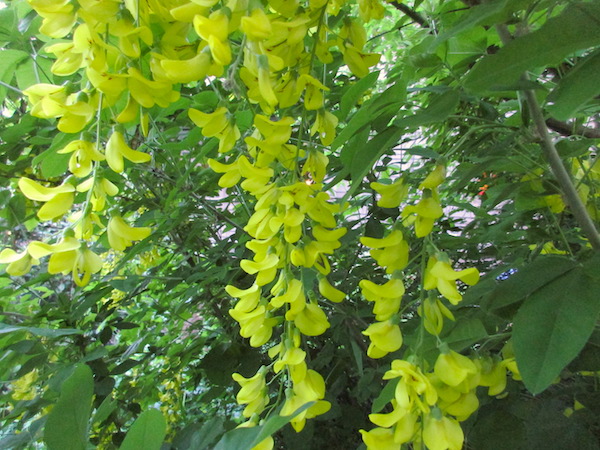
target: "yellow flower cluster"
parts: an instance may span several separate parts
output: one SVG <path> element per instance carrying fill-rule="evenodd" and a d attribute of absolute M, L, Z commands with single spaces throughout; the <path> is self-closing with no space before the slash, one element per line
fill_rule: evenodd
<path fill-rule="evenodd" d="M 430 450 L 459 450 L 463 448 L 464 434 L 459 423 L 467 419 L 480 405 L 475 391 L 478 386 L 485 386 L 489 388 L 489 395 L 500 395 L 505 389 L 507 377 L 505 363 L 493 360 L 489 357 L 472 359 L 451 350 L 444 348 L 436 361 L 433 372 L 425 373 L 421 370 L 420 366 L 405 360 L 394 360 L 383 378 L 387 380 L 398 379 L 391 404 L 393 409 L 390 413 L 370 414 L 369 419 L 378 427 L 368 431 L 360 430 L 367 449 L 400 449 L 402 444 L 411 443 L 416 446 L 424 445 Z"/>
<path fill-rule="evenodd" d="M 321 375 L 307 367 L 306 353 L 301 347 L 302 336 L 317 336 L 323 334 L 331 325 L 311 286 L 306 285 L 302 275 L 302 268 L 314 269 L 318 274 L 318 290 L 324 298 L 334 302 L 342 301 L 345 295 L 328 282 L 327 276 L 331 271 L 328 257 L 341 245 L 339 240 L 347 231 L 343 228 L 335 229 L 337 222 L 334 215 L 339 211 L 339 205 L 331 204 L 319 177 L 326 172 L 327 157 L 313 148 L 307 155 L 288 142 L 292 133 L 293 119 L 286 117 L 276 120 L 257 114 L 254 121 L 255 130 L 246 140 L 248 155 L 240 155 L 224 164 L 210 159 L 209 164 L 213 170 L 222 174 L 218 185 L 227 188 L 238 184 L 256 199 L 254 212 L 243 229 L 253 238 L 245 246 L 254 253 L 253 259 L 243 259 L 239 265 L 247 273 L 255 277 L 253 285 L 243 290 L 232 285 L 225 287 L 230 296 L 239 299 L 229 313 L 240 325 L 240 335 L 250 339 L 251 346 L 260 347 L 271 339 L 274 327 L 285 322 L 279 343 L 269 349 L 269 356 L 273 359 L 272 370 L 276 375 L 282 373 L 291 383 L 291 388 L 287 390 L 282 414 L 289 415 L 307 402 L 316 401 L 314 405 L 293 419 L 292 424 L 297 431 L 302 430 L 306 420 L 326 412 L 331 406 L 325 399 L 325 385 Z M 249 418 L 260 414 L 268 402 L 264 382 L 267 371 L 264 367 L 250 380 L 234 374 L 234 379 L 243 385 L 237 402 L 247 405 L 243 415 Z M 212 121 L 209 113 L 203 133 Z M 297 170 L 301 161 L 303 158 L 302 168 Z"/>

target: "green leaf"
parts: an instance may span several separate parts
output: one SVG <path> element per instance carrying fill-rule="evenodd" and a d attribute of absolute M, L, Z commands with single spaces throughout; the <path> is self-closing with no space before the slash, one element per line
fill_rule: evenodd
<path fill-rule="evenodd" d="M 421 111 L 415 114 L 411 114 L 401 118 L 395 119 L 394 124 L 400 128 L 413 128 L 421 126 L 428 125 L 443 121 L 451 114 L 452 114 L 458 105 L 460 97 L 459 92 L 451 90 L 432 99 L 428 106 Z"/>
<path fill-rule="evenodd" d="M 20 62 L 29 57 L 27 53 L 20 50 L 10 49 L 0 50 L 0 59 L 3 63 L 0 66 L 0 81 L 10 85 L 13 80 L 15 73 L 15 69 Z M 7 88 L 3 86 L 0 86 L 0 102 L 2 102 L 6 96 L 6 92 Z"/>
<path fill-rule="evenodd" d="M 476 92 L 488 91 L 495 87 L 509 85 L 517 81 L 524 72 L 536 68 L 559 62 L 569 55 L 580 50 L 589 48 L 600 44 L 600 3 L 591 3 L 575 2 L 568 5 L 560 15 L 550 19 L 538 30 L 515 39 L 502 48 L 495 54 L 486 56 L 475 65 L 465 80 L 465 87 Z"/>
<path fill-rule="evenodd" d="M 480 319 L 474 318 L 467 318 L 469 319 L 459 320 L 449 334 L 443 338 L 443 341 L 447 343 L 455 351 L 460 352 L 473 344 L 480 341 L 488 336 L 488 333 Z"/>
<path fill-rule="evenodd" d="M 357 82 L 351 85 L 343 95 L 340 102 L 340 108 L 338 117 L 343 120 L 347 117 L 352 107 L 354 107 L 364 92 L 372 87 L 377 80 L 380 72 L 376 71 L 377 72 L 372 72 Z"/>
<path fill-rule="evenodd" d="M 556 255 L 542 255 L 524 267 L 518 269 L 518 271 L 507 279 L 502 281 L 498 281 L 497 287 L 491 291 L 490 295 L 482 301 L 482 308 L 494 310 L 508 306 L 518 302 L 567 272 L 575 267 L 577 263 L 569 258 Z"/>
<path fill-rule="evenodd" d="M 275 415 L 266 420 L 262 425 L 250 428 L 237 428 L 226 433 L 212 450 L 249 450 L 276 432 L 288 423 L 295 417 L 314 405 L 315 402 L 308 402 L 296 410 L 293 414 L 286 416 Z"/>
<path fill-rule="evenodd" d="M 44 440 L 49 450 L 75 450 L 86 449 L 88 442 L 87 430 L 91 411 L 93 390 L 93 377 L 91 369 L 87 365 L 80 364 L 75 367 L 74 372 L 66 379 L 62 385 L 60 397 L 50 412 L 44 428 Z"/>
<path fill-rule="evenodd" d="M 534 394 L 540 393 L 547 388 L 560 373 L 565 366 L 576 357 L 590 337 L 600 313 L 600 279 L 588 277 L 582 267 L 577 267 L 533 293 L 520 308 L 514 320 L 513 336 L 516 361 L 526 387 Z"/>
<path fill-rule="evenodd" d="M 504 10 L 509 0 L 497 0 L 492 2 L 488 2 L 468 8 L 467 12 L 449 29 L 440 34 L 431 44 L 429 51 L 431 52 L 441 44 L 451 38 L 465 31 L 469 31 L 481 24 L 485 24 Z"/>
<path fill-rule="evenodd" d="M 166 422 L 161 412 L 155 409 L 150 409 L 142 413 L 136 420 L 127 434 L 119 450 L 160 450 L 166 433 Z"/>
<path fill-rule="evenodd" d="M 566 120 L 574 116 L 584 105 L 595 98 L 600 92 L 600 83 L 598 83 L 598 73 L 600 73 L 600 50 L 597 50 L 586 58 L 575 65 L 560 82 L 548 97 L 548 101 L 552 103 L 547 108 L 553 117 L 559 120 Z"/>
<path fill-rule="evenodd" d="M 369 141 L 364 146 L 357 148 L 352 158 L 349 169 L 352 179 L 352 184 L 350 188 L 347 192 L 342 201 L 343 204 L 354 192 L 360 185 L 364 176 L 370 171 L 374 164 L 385 152 L 398 143 L 399 138 L 403 135 L 404 130 L 396 127 L 389 127 L 383 132 L 377 135 Z"/>
<path fill-rule="evenodd" d="M 117 400 L 110 395 L 105 398 L 97 409 L 96 413 L 94 415 L 93 419 L 93 423 L 100 423 L 107 419 L 113 411 L 117 408 L 118 404 Z"/>
<path fill-rule="evenodd" d="M 395 397 L 395 390 L 400 378 L 395 378 L 390 380 L 381 391 L 377 398 L 373 401 L 371 413 L 378 413 L 383 410 L 388 403 Z"/>
<path fill-rule="evenodd" d="M 0 322 L 0 335 L 2 334 L 19 331 L 26 331 L 32 334 L 37 336 L 50 337 L 57 337 L 62 336 L 79 334 L 83 334 L 83 331 L 76 329 L 67 329 L 69 328 L 59 329 L 42 328 L 8 325 Z"/>

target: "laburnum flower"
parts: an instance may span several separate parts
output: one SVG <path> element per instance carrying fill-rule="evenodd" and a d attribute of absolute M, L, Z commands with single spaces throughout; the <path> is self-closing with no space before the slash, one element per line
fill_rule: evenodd
<path fill-rule="evenodd" d="M 229 20 L 223 9 L 214 11 L 207 17 L 200 15 L 195 16 L 193 22 L 195 31 L 204 41 L 208 43 L 215 57 L 213 46 L 218 43 L 225 43 L 228 47 L 227 39 L 229 32 Z M 229 54 L 229 61 L 219 63 L 223 65 L 229 64 L 231 57 Z"/>
<path fill-rule="evenodd" d="M 389 319 L 399 311 L 400 305 L 405 289 L 402 280 L 398 279 L 391 279 L 382 285 L 378 285 L 368 280 L 361 280 L 359 283 L 363 296 L 369 301 L 375 302 L 373 309 L 377 321 L 384 321 Z"/>
<path fill-rule="evenodd" d="M 106 196 L 114 197 L 119 191 L 118 187 L 109 180 L 100 176 L 98 180 L 94 177 L 91 177 L 80 184 L 75 188 L 79 192 L 86 192 L 92 189 L 90 200 L 92 205 L 92 210 L 98 212 L 103 210 L 106 205 Z"/>
<path fill-rule="evenodd" d="M 304 309 L 294 316 L 294 323 L 301 333 L 307 336 L 318 336 L 324 333 L 330 326 L 326 315 L 317 303 L 311 303 L 306 304 Z M 286 320 L 290 320 L 287 314 L 286 315 Z"/>
<path fill-rule="evenodd" d="M 362 49 L 367 41 L 367 34 L 364 25 L 357 20 L 353 20 L 350 18 L 346 17 L 340 30 L 338 34 L 339 38 L 349 42 L 357 48 Z M 344 45 L 341 41 L 339 45 Z"/>
<path fill-rule="evenodd" d="M 302 373 L 294 381 L 299 382 L 303 380 L 306 374 L 306 363 L 305 365 L 306 352 L 295 345 L 288 346 L 284 346 L 280 343 L 268 350 L 269 356 L 273 359 L 278 356 L 277 360 L 273 366 L 274 373 L 278 373 L 285 367 L 292 368 L 292 366 L 299 366 L 303 368 Z"/>
<path fill-rule="evenodd" d="M 418 314 L 425 319 L 423 323 L 426 330 L 433 335 L 439 335 L 443 329 L 444 321 L 443 316 L 453 321 L 456 320 L 455 319 L 451 311 L 437 298 L 430 296 L 424 300 L 422 305 L 419 306 L 418 310 Z"/>
<path fill-rule="evenodd" d="M 386 273 L 391 274 L 398 270 L 402 270 L 408 263 L 409 253 L 408 243 L 404 239 L 403 233 L 397 229 L 392 231 L 389 235 L 384 238 L 361 237 L 360 240 L 362 244 L 370 248 L 370 255 L 377 261 L 378 265 L 386 268 Z"/>
<path fill-rule="evenodd" d="M 242 405 L 245 404 L 247 405 L 242 413 L 245 417 L 249 418 L 256 414 L 258 415 L 262 413 L 269 400 L 265 377 L 266 373 L 265 367 L 261 367 L 254 376 L 250 378 L 246 378 L 238 373 L 232 374 L 232 378 L 239 384 L 241 388 L 236 397 L 237 403 Z"/>
<path fill-rule="evenodd" d="M 74 197 L 75 186 L 67 182 L 55 187 L 47 187 L 43 186 L 37 182 L 27 178 L 23 177 L 19 179 L 18 185 L 20 189 L 27 198 L 45 203 L 36 214 L 42 220 L 51 220 L 61 216 L 71 209 L 75 196 Z"/>
<path fill-rule="evenodd" d="M 82 65 L 83 61 L 83 55 L 78 52 L 74 52 L 74 44 L 70 41 L 65 43 L 57 43 L 49 46 L 44 49 L 45 52 L 54 54 L 56 58 L 51 68 L 51 72 L 56 75 L 63 76 L 73 75 Z"/>
<path fill-rule="evenodd" d="M 137 103 L 145 108 L 150 108 L 156 104 L 164 108 L 173 102 L 177 101 L 180 95 L 178 91 L 172 89 L 172 85 L 170 82 L 154 81 L 145 78 L 139 70 L 133 67 L 128 67 L 127 85 L 130 95 L 134 98 Z"/>
<path fill-rule="evenodd" d="M 423 193 L 421 200 L 415 205 L 410 205 L 405 207 L 402 212 L 402 217 L 405 218 L 410 217 L 414 214 L 416 214 L 415 223 L 415 233 L 417 237 L 423 237 L 429 234 L 432 230 L 436 219 L 442 217 L 443 213 L 436 191 L 426 190 Z"/>
<path fill-rule="evenodd" d="M 278 265 L 280 260 L 277 254 L 272 253 L 259 260 L 242 260 L 240 263 L 240 267 L 247 273 L 251 275 L 256 275 L 256 284 L 263 286 L 273 281 L 276 275 Z"/>
<path fill-rule="evenodd" d="M 377 19 L 378 20 L 384 18 L 385 9 L 379 0 L 358 0 L 359 10 L 359 14 L 362 20 L 367 23 L 373 19 Z"/>
<path fill-rule="evenodd" d="M 441 414 L 440 410 L 435 410 L 424 417 L 423 432 L 423 441 L 429 450 L 462 450 L 464 439 L 464 434 L 460 425 L 457 421 Z"/>
<path fill-rule="evenodd" d="M 427 267 L 425 272 L 424 281 L 424 289 L 430 290 L 435 288 L 447 299 L 454 305 L 458 304 L 462 300 L 462 296 L 459 292 L 456 286 L 456 280 L 460 280 L 469 285 L 475 285 L 479 280 L 479 271 L 475 268 L 470 268 L 459 271 L 454 271 L 448 261 L 431 256 L 428 261 Z"/>
<path fill-rule="evenodd" d="M 400 328 L 399 326 L 390 320 L 384 321 L 371 324 L 362 334 L 370 337 L 371 342 L 368 348 L 367 353 L 368 356 L 375 359 L 380 358 L 392 352 L 396 351 L 402 346 L 403 340 Z"/>
<path fill-rule="evenodd" d="M 395 442 L 394 437 L 394 429 L 381 428 L 379 427 L 369 431 L 359 430 L 362 436 L 362 438 L 368 450 L 398 450 L 401 448 L 401 444 Z"/>
<path fill-rule="evenodd" d="M 493 396 L 501 394 L 505 390 L 507 382 L 507 374 L 505 365 L 499 360 L 494 359 L 488 356 L 474 360 L 474 362 L 478 368 L 480 375 L 479 385 L 482 386 L 488 387 L 488 395 Z"/>
<path fill-rule="evenodd" d="M 235 309 L 242 312 L 248 312 L 254 310 L 258 306 L 261 294 L 260 288 L 257 284 L 253 284 L 252 286 L 246 289 L 240 289 L 236 287 L 228 284 L 225 288 L 226 292 L 231 296 L 239 299 L 235 306 Z"/>
<path fill-rule="evenodd" d="M 71 153 L 68 166 L 71 173 L 80 178 L 85 177 L 91 173 L 94 161 L 103 161 L 105 158 L 103 154 L 99 152 L 95 145 L 90 142 L 82 140 L 75 140 L 66 145 L 65 147 L 56 152 L 60 154 L 67 154 Z"/>
<path fill-rule="evenodd" d="M 438 164 L 434 169 L 425 179 L 419 186 L 419 189 L 434 189 L 438 187 L 444 180 L 446 175 L 446 170 L 444 165 Z"/>
<path fill-rule="evenodd" d="M 349 43 L 347 43 L 342 49 L 344 61 L 352 73 L 359 78 L 362 78 L 366 76 L 370 73 L 370 68 L 378 63 L 381 57 L 381 54 L 371 53 L 365 53 Z"/>
<path fill-rule="evenodd" d="M 310 131 L 313 136 L 316 132 L 321 142 L 324 146 L 329 146 L 335 138 L 336 134 L 336 128 L 338 124 L 338 118 L 328 111 L 324 109 L 320 109 L 317 113 L 316 119 Z"/>
<path fill-rule="evenodd" d="M 318 287 L 320 294 L 325 298 L 335 303 L 339 303 L 346 297 L 345 293 L 331 285 L 326 276 L 322 276 L 319 280 Z"/>
<path fill-rule="evenodd" d="M 56 1 L 42 0 L 29 0 L 29 3 L 40 16 L 44 18 L 40 27 L 39 31 L 47 36 L 55 38 L 61 38 L 67 35 L 71 30 L 76 20 L 76 16 L 73 6 L 69 0 L 60 0 Z"/>
<path fill-rule="evenodd" d="M 305 404 L 311 402 L 317 402 L 302 413 L 295 416 L 291 421 L 291 423 L 296 432 L 301 432 L 305 425 L 306 420 L 324 414 L 331 408 L 331 404 L 323 399 L 325 395 L 325 383 L 321 375 L 317 372 L 313 370 L 307 370 L 306 375 L 302 381 L 294 382 L 292 392 L 286 392 L 286 401 L 280 413 L 283 416 L 288 416 L 292 414 L 299 408 Z"/>
<path fill-rule="evenodd" d="M 323 107 L 324 99 L 323 91 L 329 91 L 329 88 L 312 76 L 307 74 L 304 74 L 299 77 L 298 81 L 300 88 L 306 88 L 304 99 L 304 106 L 306 110 L 318 110 Z"/>
<path fill-rule="evenodd" d="M 301 281 L 297 279 L 293 279 L 287 282 L 287 287 L 280 292 L 272 290 L 275 295 L 270 301 L 270 305 L 275 309 L 281 308 L 286 302 L 289 306 L 286 315 L 286 320 L 294 320 L 299 313 L 306 308 L 306 299 L 303 285 Z"/>
<path fill-rule="evenodd" d="M 402 444 L 410 441 L 418 430 L 417 422 L 420 415 L 420 413 L 411 411 L 401 407 L 397 404 L 396 400 L 392 399 L 391 403 L 393 407 L 393 411 L 385 414 L 369 414 L 369 420 L 374 424 L 384 428 L 392 428 L 394 433 L 393 436 L 395 444 Z"/>
<path fill-rule="evenodd" d="M 212 63 L 210 54 L 205 51 L 200 50 L 196 55 L 188 59 L 160 59 L 160 65 L 163 70 L 166 77 L 173 83 L 188 83 L 196 81 L 202 81 L 210 71 L 211 65 Z"/>
<path fill-rule="evenodd" d="M 140 41 L 144 43 L 148 46 L 152 46 L 153 36 L 152 32 L 147 26 L 136 26 L 131 20 L 125 19 L 120 19 L 110 25 L 110 33 L 114 36 L 118 37 L 118 47 L 123 54 L 132 58 L 138 58 L 141 53 L 141 48 Z"/>
<path fill-rule="evenodd" d="M 102 259 L 92 251 L 84 245 L 80 245 L 77 249 L 59 251 L 55 249 L 49 261 L 48 268 L 48 273 L 53 274 L 61 273 L 66 274 L 71 272 L 75 283 L 79 286 L 82 287 L 88 284 L 92 275 L 98 272 L 102 269 L 103 263 Z M 64 248 L 68 248 L 65 244 Z"/>
<path fill-rule="evenodd" d="M 251 12 L 249 16 L 242 17 L 240 27 L 241 31 L 245 34 L 250 41 L 259 41 L 267 39 L 271 36 L 272 31 L 272 27 L 268 17 L 261 8 L 256 8 Z"/>
<path fill-rule="evenodd" d="M 107 230 L 109 244 L 114 250 L 122 251 L 126 248 L 132 245 L 133 241 L 138 241 L 147 238 L 151 233 L 151 227 L 133 227 L 127 224 L 122 217 L 118 215 L 113 215 L 108 223 Z"/>
<path fill-rule="evenodd" d="M 111 135 L 106 145 L 105 155 L 107 163 L 112 170 L 118 173 L 124 172 L 124 158 L 134 163 L 142 163 L 149 162 L 152 158 L 150 154 L 131 149 L 127 144 L 122 133 L 118 131 L 114 131 Z"/>
<path fill-rule="evenodd" d="M 229 310 L 229 314 L 240 324 L 240 335 L 246 338 L 250 338 L 250 345 L 253 347 L 259 347 L 267 342 L 271 338 L 273 327 L 280 321 L 276 318 L 270 317 L 264 305 L 261 305 L 252 310 L 246 311 L 236 308 L 237 306 Z"/>
<path fill-rule="evenodd" d="M 371 188 L 382 196 L 377 201 L 377 205 L 383 208 L 397 208 L 408 193 L 408 187 L 403 178 L 397 178 L 395 181 L 389 184 L 376 182 L 372 182 L 370 185 Z"/>
<path fill-rule="evenodd" d="M 427 412 L 430 410 L 429 406 L 434 405 L 438 399 L 438 395 L 430 380 L 424 375 L 419 367 L 408 361 L 402 360 L 394 360 L 391 365 L 391 369 L 384 374 L 383 379 L 386 380 L 397 378 L 401 378 L 396 386 L 394 398 L 399 407 L 410 411 L 415 405 L 421 412 Z"/>
<path fill-rule="evenodd" d="M 233 120 L 227 116 L 229 115 L 227 108 L 221 107 L 216 110 L 212 113 L 204 113 L 191 107 L 188 111 L 188 115 L 196 125 L 202 129 L 202 134 L 207 137 L 217 137 L 219 140 L 219 153 L 225 153 L 232 149 L 236 142 L 241 136 L 239 129 Z"/>
<path fill-rule="evenodd" d="M 7 247 L 0 252 L 0 264 L 8 264 L 6 271 L 9 275 L 16 276 L 21 276 L 28 273 L 33 265 L 39 264 L 39 260 L 31 256 L 28 250 L 19 253 Z"/>
<path fill-rule="evenodd" d="M 436 361 L 434 368 L 434 372 L 438 377 L 441 380 L 449 386 L 457 386 L 463 382 L 467 377 L 472 376 L 478 373 L 476 365 L 467 357 L 445 347 L 441 352 Z"/>
<path fill-rule="evenodd" d="M 31 86 L 23 91 L 32 106 L 31 113 L 32 116 L 47 119 L 61 117 L 56 128 L 65 133 L 75 133 L 81 131 L 89 121 L 93 118 L 95 111 L 93 107 L 85 101 L 79 100 L 79 93 L 67 95 L 66 87 L 42 83 Z"/>

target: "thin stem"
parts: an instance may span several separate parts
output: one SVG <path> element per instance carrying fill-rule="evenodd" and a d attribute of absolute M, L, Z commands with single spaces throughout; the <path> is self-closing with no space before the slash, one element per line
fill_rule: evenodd
<path fill-rule="evenodd" d="M 541 146 L 547 161 L 563 192 L 566 204 L 570 207 L 574 217 L 589 240 L 591 245 L 596 251 L 600 251 L 600 235 L 587 211 L 585 206 L 579 196 L 569 173 L 565 167 L 555 146 L 546 124 L 542 110 L 533 90 L 525 90 L 524 95 L 537 131 L 541 139 Z M 506 25 L 497 25 L 498 34 L 505 45 L 510 41 L 511 36 Z M 528 81 L 528 77 L 525 73 L 522 78 Z"/>

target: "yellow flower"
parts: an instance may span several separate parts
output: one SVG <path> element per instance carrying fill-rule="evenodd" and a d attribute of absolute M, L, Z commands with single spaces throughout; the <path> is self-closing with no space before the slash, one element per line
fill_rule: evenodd
<path fill-rule="evenodd" d="M 321 143 L 325 146 L 329 146 L 335 138 L 336 134 L 336 128 L 338 124 L 338 118 L 330 112 L 323 109 L 320 109 L 317 113 L 316 119 L 310 131 L 312 136 L 317 132 Z M 320 179 L 315 181 L 322 181 Z"/>
<path fill-rule="evenodd" d="M 102 211 L 106 205 L 106 196 L 114 196 L 119 192 L 118 187 L 109 180 L 105 178 L 99 178 L 97 181 L 93 176 L 77 186 L 76 189 L 79 192 L 86 192 L 93 189 L 90 201 L 91 201 L 93 211 Z"/>
<path fill-rule="evenodd" d="M 250 288 L 244 289 L 239 289 L 231 285 L 227 285 L 225 288 L 226 292 L 231 296 L 239 299 L 235 306 L 235 310 L 243 312 L 249 312 L 255 309 L 258 305 L 260 299 L 261 293 L 260 287 L 256 284 L 253 284 Z"/>
<path fill-rule="evenodd" d="M 333 287 L 325 276 L 322 276 L 319 280 L 318 287 L 320 294 L 325 298 L 335 303 L 339 303 L 346 297 L 345 293 Z"/>
<path fill-rule="evenodd" d="M 32 266 L 39 264 L 39 259 L 33 258 L 27 250 L 23 252 L 18 253 L 11 249 L 7 248 L 0 252 L 0 264 L 8 264 L 6 271 L 9 275 L 16 276 L 22 276 L 29 272 Z"/>
<path fill-rule="evenodd" d="M 434 189 L 440 185 L 444 181 L 445 177 L 445 166 L 439 163 L 434 169 L 419 186 L 419 189 Z"/>
<path fill-rule="evenodd" d="M 235 398 L 239 404 L 248 404 L 243 413 L 244 417 L 250 417 L 255 414 L 260 414 L 264 409 L 268 402 L 268 396 L 265 378 L 265 371 L 262 366 L 252 378 L 246 378 L 238 373 L 232 374 L 232 378 L 242 387 Z"/>
<path fill-rule="evenodd" d="M 381 54 L 369 53 L 365 53 L 354 46 L 349 44 L 347 44 L 342 48 L 344 61 L 352 73 L 359 78 L 363 78 L 370 73 L 370 68 L 378 63 L 381 57 Z"/>
<path fill-rule="evenodd" d="M 456 319 L 448 308 L 438 299 L 434 297 L 428 297 L 418 309 L 418 312 L 420 316 L 424 317 L 424 327 L 431 335 L 439 335 L 443 328 L 444 322 L 443 318 L 444 316 L 453 321 Z"/>
<path fill-rule="evenodd" d="M 425 416 L 423 428 L 423 441 L 429 450 L 461 450 L 463 446 L 464 434 L 459 423 L 455 420 L 442 415 L 439 419 L 434 417 L 434 412 Z M 439 416 L 442 414 L 438 412 Z"/>
<path fill-rule="evenodd" d="M 449 349 L 447 352 L 441 352 L 436 361 L 434 368 L 434 372 L 440 380 L 450 386 L 457 386 L 461 383 L 468 377 L 477 374 L 478 372 L 476 365 L 467 357 Z"/>
<path fill-rule="evenodd" d="M 240 263 L 240 267 L 247 273 L 251 275 L 257 274 L 256 280 L 255 282 L 260 286 L 264 286 L 274 280 L 279 262 L 279 257 L 273 253 L 267 256 L 263 259 L 258 261 L 246 260 L 242 260 Z"/>
<path fill-rule="evenodd" d="M 70 31 L 76 20 L 76 15 L 73 10 L 73 6 L 69 0 L 47 1 L 49 0 L 29 0 L 29 3 L 36 11 L 44 19 L 40 28 L 40 32 L 48 36 L 55 38 L 60 38 L 66 36 Z"/>
<path fill-rule="evenodd" d="M 390 184 L 385 184 L 377 182 L 372 182 L 369 186 L 382 196 L 377 200 L 377 205 L 383 208 L 397 208 L 408 193 L 408 185 L 405 183 L 403 178 L 399 178 Z"/>
<path fill-rule="evenodd" d="M 474 361 L 478 368 L 481 376 L 480 378 L 479 385 L 488 387 L 488 395 L 493 396 L 501 394 L 505 390 L 507 382 L 507 377 L 506 366 L 501 361 L 497 361 L 488 356 L 484 358 L 481 358 Z"/>
<path fill-rule="evenodd" d="M 246 34 L 247 38 L 252 41 L 258 41 L 268 39 L 272 32 L 272 26 L 267 16 L 262 9 L 258 8 L 252 11 L 250 15 L 242 18 L 240 28 L 242 32 Z"/>
<path fill-rule="evenodd" d="M 151 155 L 130 148 L 125 141 L 123 134 L 118 131 L 114 131 L 106 144 L 106 149 L 105 154 L 107 163 L 112 170 L 118 173 L 124 172 L 124 158 L 134 163 L 143 163 L 151 161 Z"/>
<path fill-rule="evenodd" d="M 425 190 L 421 199 L 417 205 L 410 205 L 404 208 L 402 212 L 402 217 L 406 217 L 416 213 L 415 230 L 416 237 L 423 237 L 429 234 L 432 230 L 436 219 L 437 219 L 443 215 L 443 211 L 439 202 L 437 195 L 434 191 Z"/>
<path fill-rule="evenodd" d="M 456 286 L 456 280 L 459 279 L 469 285 L 475 285 L 479 280 L 479 271 L 475 268 L 470 268 L 459 271 L 454 271 L 449 262 L 443 261 L 433 256 L 429 258 L 424 279 L 424 289 L 430 290 L 435 288 L 447 299 L 454 305 L 458 304 L 462 300 L 462 296 L 459 292 Z"/>
<path fill-rule="evenodd" d="M 57 153 L 62 154 L 72 153 L 72 154 L 69 160 L 69 170 L 76 176 L 80 178 L 85 177 L 91 173 L 93 165 L 93 161 L 102 161 L 106 158 L 97 149 L 93 143 L 81 140 L 75 140 L 66 145 L 65 147 L 57 151 Z"/>
<path fill-rule="evenodd" d="M 376 260 L 379 265 L 386 268 L 386 273 L 391 274 L 398 270 L 402 270 L 407 265 L 409 256 L 409 249 L 408 244 L 404 239 L 402 232 L 399 230 L 393 230 L 387 237 L 379 239 L 375 238 L 365 237 L 360 238 L 361 243 L 366 246 L 371 248 L 370 253 L 372 257 Z"/>
<path fill-rule="evenodd" d="M 71 184 L 66 182 L 59 186 L 55 187 L 45 187 L 34 181 L 24 177 L 21 177 L 18 183 L 20 189 L 27 198 L 46 203 L 40 209 L 37 214 L 41 220 L 50 220 L 61 216 L 67 212 L 73 204 L 75 187 Z"/>
<path fill-rule="evenodd" d="M 380 428 L 375 428 L 367 432 L 364 430 L 359 430 L 362 436 L 362 438 L 368 450 L 400 450 L 401 445 L 395 442 L 394 437 L 394 432 L 392 429 Z"/>
<path fill-rule="evenodd" d="M 65 274 L 71 272 L 75 283 L 82 288 L 89 283 L 92 274 L 99 272 L 102 268 L 103 262 L 100 257 L 87 248 L 84 244 L 75 249 L 69 249 L 70 247 L 66 241 L 65 244 L 58 249 L 54 249 L 48 265 L 48 273 L 53 274 L 61 273 Z"/>
<path fill-rule="evenodd" d="M 329 91 L 329 88 L 324 85 L 315 78 L 308 74 L 304 74 L 299 77 L 299 85 L 306 88 L 304 103 L 305 109 L 310 110 L 318 110 L 323 107 L 324 101 L 323 91 Z"/>
<path fill-rule="evenodd" d="M 391 352 L 397 351 L 402 345 L 403 340 L 400 328 L 397 324 L 393 324 L 391 320 L 385 320 L 387 321 L 377 322 L 372 324 L 364 331 L 362 333 L 370 338 L 371 342 L 367 352 L 368 356 L 372 358 L 380 358 Z"/>
<path fill-rule="evenodd" d="M 151 233 L 151 227 L 132 227 L 125 222 L 121 216 L 115 215 L 110 220 L 107 229 L 109 244 L 114 250 L 122 251 L 126 248 L 132 245 L 132 241 L 138 241 L 147 238 Z"/>
<path fill-rule="evenodd" d="M 164 71 L 167 78 L 174 83 L 187 83 L 195 81 L 202 81 L 207 75 L 210 69 L 211 64 L 210 55 L 204 51 L 200 51 L 192 58 L 183 60 L 167 59 L 160 59 L 160 66 Z"/>
<path fill-rule="evenodd" d="M 375 302 L 373 312 L 376 316 L 376 320 L 380 321 L 384 321 L 389 319 L 399 311 L 400 305 L 405 289 L 401 279 L 391 279 L 381 286 L 367 280 L 361 280 L 359 284 L 363 295 L 367 300 Z"/>
<path fill-rule="evenodd" d="M 303 310 L 293 317 L 294 323 L 301 333 L 308 336 L 318 336 L 324 333 L 330 326 L 327 317 L 321 308 L 315 303 L 308 303 Z M 291 320 L 292 318 L 288 318 L 288 314 L 286 314 L 286 319 Z"/>

